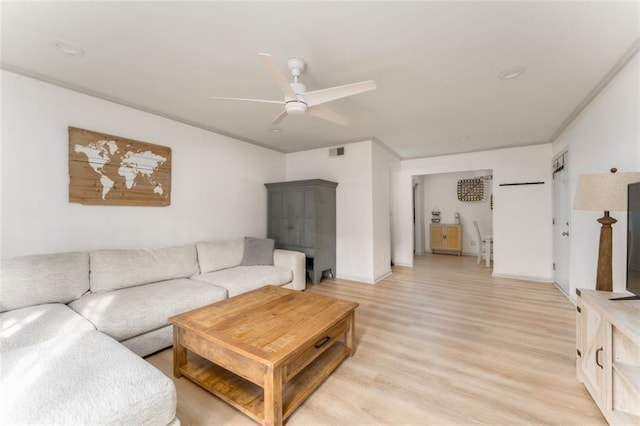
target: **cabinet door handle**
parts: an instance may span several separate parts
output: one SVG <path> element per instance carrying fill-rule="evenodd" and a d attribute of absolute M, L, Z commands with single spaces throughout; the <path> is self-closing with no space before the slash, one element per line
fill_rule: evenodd
<path fill-rule="evenodd" d="M 603 349 L 602 347 L 598 349 L 597 348 L 595 355 L 595 361 L 598 366 L 602 369 L 603 369 L 603 365 L 599 363 L 599 353 L 604 350 Z"/>

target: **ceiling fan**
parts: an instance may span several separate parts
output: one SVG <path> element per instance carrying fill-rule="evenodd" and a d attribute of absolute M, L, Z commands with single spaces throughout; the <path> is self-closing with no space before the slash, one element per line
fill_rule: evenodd
<path fill-rule="evenodd" d="M 313 116 L 344 126 L 350 124 L 348 119 L 323 105 L 328 102 L 376 89 L 375 81 L 366 81 L 307 92 L 305 86 L 299 82 L 299 77 L 306 67 L 305 61 L 299 58 L 292 58 L 287 61 L 287 66 L 293 78 L 293 82 L 289 82 L 286 76 L 282 72 L 271 55 L 259 52 L 259 57 L 273 76 L 284 95 L 283 101 L 240 98 L 218 97 L 210 97 L 210 99 L 219 100 L 244 101 L 277 104 L 284 105 L 284 110 L 272 121 L 271 126 L 275 126 L 290 114 L 295 115 L 307 113 Z"/>

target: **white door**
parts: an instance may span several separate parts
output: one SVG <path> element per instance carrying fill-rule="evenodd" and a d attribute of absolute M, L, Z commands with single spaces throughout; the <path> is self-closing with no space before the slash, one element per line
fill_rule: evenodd
<path fill-rule="evenodd" d="M 570 225 L 571 201 L 569 184 L 568 179 L 568 169 L 567 154 L 566 152 L 553 161 L 553 257 L 554 281 L 558 287 L 568 295 L 570 291 L 569 287 L 570 265 Z"/>

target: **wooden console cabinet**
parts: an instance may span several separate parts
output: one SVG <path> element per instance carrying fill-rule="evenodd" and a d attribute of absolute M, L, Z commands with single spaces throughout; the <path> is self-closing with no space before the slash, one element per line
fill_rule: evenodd
<path fill-rule="evenodd" d="M 610 425 L 640 425 L 640 300 L 612 301 L 608 299 L 624 295 L 608 292 L 578 289 L 576 331 L 577 357 L 576 362 L 577 378 L 584 384 Z"/>
<path fill-rule="evenodd" d="M 455 252 L 460 257 L 462 250 L 462 226 L 458 224 L 430 224 L 430 248 L 434 254 L 436 251 L 451 252 Z"/>

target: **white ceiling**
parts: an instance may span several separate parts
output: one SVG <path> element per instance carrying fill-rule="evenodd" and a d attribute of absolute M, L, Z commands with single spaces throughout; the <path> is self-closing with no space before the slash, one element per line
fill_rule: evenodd
<path fill-rule="evenodd" d="M 2 2 L 2 68 L 54 83 L 285 152 L 291 152 L 374 138 L 404 159 L 550 142 L 572 114 L 624 58 L 637 50 L 640 33 L 640 8 L 638 2 L 593 1 L 589 2 L 399 2 L 50 2 Z M 257 56 L 258 52 L 272 53 L 286 71 L 286 59 L 295 55 L 306 60 L 309 67 L 301 79 L 309 91 L 373 78 L 379 89 L 327 104 L 351 120 L 345 128 L 310 116 L 289 117 L 279 125 L 283 132 L 271 133 L 268 126 L 282 108 L 277 105 L 214 101 L 207 96 L 245 97 L 280 100 L 283 96 Z M 68 56 L 55 48 L 55 39 L 69 42 L 85 50 L 83 57 Z M 512 81 L 496 78 L 502 70 L 525 66 L 525 73 Z"/>

